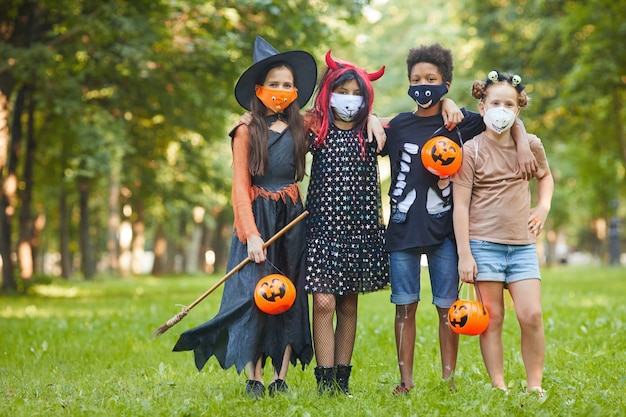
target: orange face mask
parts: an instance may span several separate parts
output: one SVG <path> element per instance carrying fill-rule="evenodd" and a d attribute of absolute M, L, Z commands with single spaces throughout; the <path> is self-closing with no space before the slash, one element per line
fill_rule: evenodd
<path fill-rule="evenodd" d="M 281 113 L 292 103 L 297 99 L 297 89 L 295 88 L 288 90 L 267 88 L 259 85 L 255 86 L 256 95 L 266 107 L 277 113 Z"/>

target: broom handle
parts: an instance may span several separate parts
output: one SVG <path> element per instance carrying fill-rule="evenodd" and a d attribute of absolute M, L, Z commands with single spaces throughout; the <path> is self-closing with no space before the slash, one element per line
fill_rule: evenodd
<path fill-rule="evenodd" d="M 189 311 L 202 301 L 233 275 L 245 266 L 251 259 L 246 258 L 237 265 L 203 294 L 187 307 L 187 311 Z M 262 245 L 264 249 L 271 245 L 285 233 L 310 213 L 306 210 L 276 233 Z"/>

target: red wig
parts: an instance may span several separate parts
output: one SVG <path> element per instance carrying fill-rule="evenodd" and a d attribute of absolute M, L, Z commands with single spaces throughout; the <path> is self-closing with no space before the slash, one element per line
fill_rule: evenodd
<path fill-rule="evenodd" d="M 327 68 L 320 81 L 312 112 L 314 116 L 310 128 L 317 136 L 314 144 L 316 148 L 324 144 L 331 124 L 334 122 L 334 114 L 330 106 L 330 101 L 333 90 L 352 79 L 356 80 L 363 95 L 365 106 L 358 113 L 354 121 L 354 127 L 358 133 L 361 157 L 365 157 L 365 149 L 367 121 L 372 108 L 374 94 L 371 82 L 378 79 L 383 75 L 385 69 L 384 65 L 376 73 L 367 73 L 365 69 L 360 68 L 351 63 L 332 59 L 330 49 L 326 55 Z"/>

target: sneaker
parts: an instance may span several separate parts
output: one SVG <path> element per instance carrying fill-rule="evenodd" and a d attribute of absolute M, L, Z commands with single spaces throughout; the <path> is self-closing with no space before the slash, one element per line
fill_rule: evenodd
<path fill-rule="evenodd" d="M 536 386 L 537 387 L 533 387 L 526 389 L 527 393 L 535 393 L 537 394 L 539 398 L 541 398 L 545 396 L 546 392 L 542 387 Z"/>
<path fill-rule="evenodd" d="M 449 388 L 449 391 L 452 393 L 456 392 L 456 386 L 455 381 L 453 376 L 450 376 L 447 380 Z"/>
<path fill-rule="evenodd" d="M 272 397 L 276 395 L 276 394 L 283 393 L 287 392 L 288 388 L 288 387 L 285 381 L 281 379 L 277 379 L 271 383 L 270 384 L 268 388 L 269 392 L 269 395 Z"/>
<path fill-rule="evenodd" d="M 265 391 L 265 388 L 262 382 L 253 380 L 248 380 L 246 385 L 245 394 L 250 397 L 256 399 L 260 398 L 264 395 Z"/>
<path fill-rule="evenodd" d="M 405 383 L 401 383 L 400 385 L 396 386 L 392 393 L 393 396 L 397 396 L 404 395 L 408 394 L 410 390 L 411 389 L 407 387 Z"/>
<path fill-rule="evenodd" d="M 499 387 L 492 387 L 492 391 L 495 392 L 499 392 L 504 394 L 505 395 L 509 395 L 509 391 L 507 387 L 503 387 L 497 386 Z"/>

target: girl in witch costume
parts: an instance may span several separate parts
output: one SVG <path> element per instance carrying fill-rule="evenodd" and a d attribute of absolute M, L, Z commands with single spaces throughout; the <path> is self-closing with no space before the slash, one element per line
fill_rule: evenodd
<path fill-rule="evenodd" d="M 233 366 L 240 372 L 246 367 L 249 378 L 244 392 L 256 399 L 265 393 L 263 368 L 267 358 L 271 359 L 275 370 L 269 387 L 270 396 L 287 390 L 285 379 L 290 361 L 295 366 L 299 360 L 303 368 L 311 361 L 313 355 L 307 298 L 304 288 L 305 223 L 298 223 L 273 244 L 264 249 L 264 242 L 304 211 L 298 182 L 304 177 L 307 141 L 300 109 L 310 99 L 316 83 L 317 67 L 314 59 L 308 52 L 296 51 L 280 53 L 262 38 L 257 36 L 254 47 L 253 65 L 242 74 L 235 88 L 235 96 L 240 105 L 251 112 L 253 121 L 248 125 L 238 125 L 232 133 L 233 162 L 234 172 L 232 194 L 235 219 L 234 230 L 228 264 L 229 271 L 247 257 L 252 261 L 231 277 L 225 284 L 219 312 L 213 319 L 182 334 L 174 347 L 174 351 L 194 350 L 196 368 L 200 371 L 211 356 L 215 356 L 224 370 Z M 284 274 L 293 281 L 297 292 L 295 303 L 288 311 L 277 315 L 269 315 L 256 308 L 253 295 L 256 284 L 263 277 L 272 273 Z"/>
<path fill-rule="evenodd" d="M 371 82 L 383 76 L 384 67 L 372 75 L 350 63 L 333 60 L 329 51 L 326 55 L 327 68 L 321 79 L 313 108 L 305 116 L 310 142 L 309 149 L 313 156 L 306 206 L 310 214 L 307 218 L 306 290 L 312 293 L 313 337 L 317 367 L 315 371 L 319 394 L 336 391 L 350 396 L 348 382 L 351 372 L 351 361 L 356 335 L 358 294 L 379 290 L 388 286 L 389 274 L 388 256 L 384 251 L 384 225 L 382 215 L 380 185 L 378 173 L 376 143 L 367 141 L 367 126 L 374 95 Z"/>

